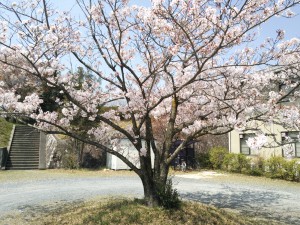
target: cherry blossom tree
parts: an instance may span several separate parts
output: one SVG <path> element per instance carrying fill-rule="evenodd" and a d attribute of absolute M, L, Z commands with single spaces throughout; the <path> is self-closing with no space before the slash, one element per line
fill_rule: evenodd
<path fill-rule="evenodd" d="M 293 17 L 292 8 L 300 3 L 296 0 L 245 0 L 241 1 L 221 0 L 151 0 L 150 6 L 136 5 L 127 0 L 77 0 L 77 5 L 82 10 L 80 16 L 56 10 L 49 0 L 20 0 L 15 2 L 0 1 L 0 60 L 2 72 L 6 76 L 21 76 L 30 77 L 19 84 L 32 86 L 32 91 L 22 98 L 16 93 L 15 88 L 1 83 L 0 94 L 1 112 L 3 116 L 13 116 L 19 119 L 31 118 L 36 121 L 35 126 L 46 132 L 65 134 L 117 156 L 136 172 L 143 183 L 145 198 L 150 206 L 161 204 L 158 191 L 164 188 L 166 183 L 170 164 L 186 143 L 205 134 L 224 134 L 234 129 L 244 130 L 254 126 L 251 121 L 266 121 L 299 128 L 299 109 L 296 104 L 285 106 L 280 103 L 292 93 L 294 102 L 299 96 L 299 60 L 300 40 L 296 38 L 285 40 L 285 31 L 278 29 L 275 35 L 257 44 L 260 26 L 274 16 Z M 59 107 L 53 111 L 42 110 L 40 94 L 36 89 L 37 84 L 48 86 L 58 91 L 64 97 L 53 99 Z M 138 163 L 126 155 L 120 145 L 120 138 L 127 138 L 135 148 L 139 156 Z M 80 84 L 78 74 L 69 72 L 73 63 L 91 72 L 91 79 Z M 171 155 L 170 150 L 174 138 L 179 136 L 185 140 Z M 153 121 L 160 122 L 163 129 L 158 132 L 153 126 Z M 151 148 L 154 154 L 154 167 L 151 166 Z M 284 84 L 288 89 L 277 89 L 278 84 Z M 261 143 L 264 138 L 261 134 L 255 143 Z M 79 116 L 84 123 L 78 124 Z"/>

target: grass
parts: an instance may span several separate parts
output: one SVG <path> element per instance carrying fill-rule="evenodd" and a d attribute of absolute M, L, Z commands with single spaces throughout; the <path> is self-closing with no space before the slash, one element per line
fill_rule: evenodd
<path fill-rule="evenodd" d="M 13 127 L 13 124 L 8 122 L 3 118 L 0 117 L 0 147 L 7 147 L 8 145 L 8 144 L 10 137 L 11 131 Z"/>
<path fill-rule="evenodd" d="M 124 171 L 118 171 L 103 169 L 96 170 L 82 169 L 77 169 L 73 170 L 67 169 L 50 169 L 46 170 L 9 170 L 1 171 L 0 169 L 0 182 L 3 181 L 8 181 L 13 182 L 25 180 L 31 181 L 36 180 L 42 180 L 49 179 L 49 180 L 57 178 L 80 177 L 104 177 L 119 176 L 117 177 L 124 176 L 136 176 L 136 174 L 132 171 L 122 170 Z"/>
<path fill-rule="evenodd" d="M 243 216 L 236 213 L 197 203 L 188 202 L 184 202 L 179 210 L 167 210 L 159 207 L 153 208 L 146 207 L 141 200 L 131 200 L 127 199 L 119 200 L 105 199 L 107 200 L 85 202 L 75 206 L 69 206 L 59 210 L 60 211 L 54 211 L 39 218 L 29 221 L 25 221 L 29 224 L 35 224 L 54 225 L 58 224 L 73 225 L 83 224 L 88 225 L 99 224 L 103 225 L 118 224 L 162 224 L 166 225 L 171 224 L 189 225 L 200 224 L 210 225 L 208 224 L 219 225 L 250 225 L 279 224 L 263 220 Z"/>

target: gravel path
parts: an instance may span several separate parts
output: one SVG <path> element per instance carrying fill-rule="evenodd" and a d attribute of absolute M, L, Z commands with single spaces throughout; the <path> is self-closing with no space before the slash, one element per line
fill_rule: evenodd
<path fill-rule="evenodd" d="M 0 225 L 1 223 L 1 218 L 6 218 L 12 215 L 21 214 L 34 216 L 42 212 L 46 212 L 68 203 L 81 202 L 98 197 L 115 197 L 119 196 L 134 197 L 142 197 L 143 192 L 142 185 L 138 177 L 130 173 L 120 174 L 120 172 L 111 172 L 107 175 L 102 173 L 96 172 L 68 174 L 68 172 L 57 174 L 50 171 L 26 171 L 23 176 L 18 174 L 21 178 L 15 179 L 3 179 L 16 176 L 10 171 L 0 172 Z M 300 184 L 262 178 L 250 177 L 235 175 L 218 174 L 207 172 L 189 173 L 176 175 L 172 181 L 184 199 L 191 200 L 213 205 L 222 208 L 226 208 L 250 215 L 267 219 L 276 220 L 288 224 L 300 224 Z"/>
<path fill-rule="evenodd" d="M 207 176 L 205 176 L 201 173 L 192 176 L 188 175 L 184 175 L 179 178 L 177 187 L 183 198 L 204 203 L 213 205 L 217 207 L 230 209 L 248 215 L 277 221 L 286 224 L 291 224 L 300 225 L 300 184 L 277 180 L 272 180 L 264 178 L 250 177 L 239 175 Z"/>

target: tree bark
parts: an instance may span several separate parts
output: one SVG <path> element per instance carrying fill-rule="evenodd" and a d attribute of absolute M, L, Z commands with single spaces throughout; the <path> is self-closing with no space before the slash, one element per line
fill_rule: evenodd
<path fill-rule="evenodd" d="M 141 175 L 140 174 L 140 178 L 143 184 L 144 192 L 144 197 L 146 202 L 149 207 L 152 207 L 161 206 L 160 197 L 159 193 L 164 192 L 167 180 L 169 168 L 170 167 L 163 163 L 161 163 L 160 168 L 154 168 L 154 174 L 151 167 L 143 168 L 142 171 L 143 171 Z M 143 163 L 141 163 L 141 166 L 146 165 Z"/>
<path fill-rule="evenodd" d="M 146 202 L 149 207 L 156 207 L 160 205 L 157 187 L 157 183 L 156 185 L 155 182 L 152 177 L 142 176 L 141 179 L 143 184 L 144 192 L 144 198 Z"/>

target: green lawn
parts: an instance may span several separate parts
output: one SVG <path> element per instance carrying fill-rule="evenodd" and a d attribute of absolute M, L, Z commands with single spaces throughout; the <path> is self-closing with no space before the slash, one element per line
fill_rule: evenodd
<path fill-rule="evenodd" d="M 268 221 L 248 217 L 226 210 L 219 209 L 214 207 L 202 204 L 189 202 L 184 202 L 179 210 L 167 210 L 158 207 L 154 208 L 149 208 L 145 206 L 141 200 L 123 200 L 107 199 L 105 200 L 92 201 L 62 208 L 43 215 L 39 218 L 30 221 L 28 224 L 42 224 L 46 225 L 67 224 L 73 225 L 78 224 L 90 225 L 97 224 L 126 224 L 130 225 L 135 224 L 156 224 L 165 225 L 169 224 L 188 225 L 202 224 L 225 225 L 254 225 L 279 224 Z"/>
<path fill-rule="evenodd" d="M 10 137 L 11 131 L 13 127 L 13 124 L 8 122 L 3 118 L 0 117 L 0 147 L 4 147 L 8 146 L 8 144 Z"/>
<path fill-rule="evenodd" d="M 26 215 L 18 212 L 13 213 L 2 218 L 1 224 L 20 225 L 18 224 L 39 225 L 55 225 L 59 224 L 64 225 L 92 225 L 96 224 L 107 225 L 114 225 L 118 224 L 131 225 L 153 224 L 158 225 L 196 225 L 200 224 L 207 225 L 277 225 L 282 224 L 275 221 L 265 220 L 242 215 L 229 210 L 225 210 L 199 203 L 187 202 L 183 202 L 180 209 L 172 210 L 167 210 L 159 207 L 151 208 L 144 205 L 142 200 L 138 199 L 133 200 L 129 199 L 96 198 L 95 200 L 90 200 L 86 202 L 77 202 L 72 204 L 62 203 L 59 204 L 55 203 L 45 211 L 37 208 L 35 210 L 26 212 Z"/>

